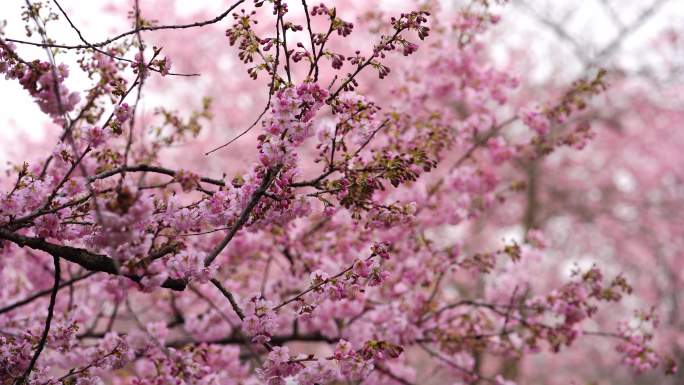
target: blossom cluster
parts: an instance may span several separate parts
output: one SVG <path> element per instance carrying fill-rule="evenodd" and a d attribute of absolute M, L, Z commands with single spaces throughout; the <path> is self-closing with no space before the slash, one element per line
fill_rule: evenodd
<path fill-rule="evenodd" d="M 0 40 L 0 73 L 4 74 L 6 79 L 16 79 L 29 94 L 34 97 L 36 103 L 43 112 L 56 119 L 64 114 L 73 110 L 80 100 L 80 95 L 76 92 L 70 92 L 64 83 L 65 79 L 69 76 L 69 70 L 66 65 L 60 64 L 56 66 L 47 62 L 36 61 L 28 63 L 20 59 L 14 51 L 16 47 L 10 43 Z"/>

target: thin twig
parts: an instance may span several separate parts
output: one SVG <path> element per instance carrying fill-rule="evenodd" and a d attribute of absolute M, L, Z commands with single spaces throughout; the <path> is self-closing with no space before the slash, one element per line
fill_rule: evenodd
<path fill-rule="evenodd" d="M 79 49 L 84 49 L 96 47 L 102 47 L 128 36 L 141 32 L 148 31 L 183 29 L 202 27 L 216 23 L 222 20 L 227 16 L 238 6 L 246 0 L 239 0 L 231 6 L 225 11 L 219 15 L 211 19 L 203 21 L 186 24 L 151 26 L 142 26 L 138 28 L 121 33 L 120 34 L 103 41 L 90 44 L 82 44 L 74 45 L 58 44 L 43 42 L 45 43 L 33 43 L 35 45 L 46 48 Z M 16 41 L 9 39 L 4 40 L 16 42 Z"/>

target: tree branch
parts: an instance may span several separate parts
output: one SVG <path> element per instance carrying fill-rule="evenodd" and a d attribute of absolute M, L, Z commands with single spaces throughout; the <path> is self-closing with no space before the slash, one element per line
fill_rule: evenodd
<path fill-rule="evenodd" d="M 57 256 L 53 256 L 54 268 L 54 285 L 51 294 L 47 317 L 45 322 L 45 326 L 41 338 L 34 354 L 27 369 L 23 376 L 17 379 L 14 383 L 20 385 L 26 383 L 30 375 L 33 370 L 38 359 L 46 344 L 53 316 L 57 293 L 59 289 L 60 277 L 61 271 L 59 258 Z"/>
<path fill-rule="evenodd" d="M 79 49 L 84 49 L 96 47 L 102 47 L 128 36 L 145 31 L 153 31 L 175 29 L 184 29 L 200 27 L 216 23 L 222 20 L 227 16 L 238 6 L 246 0 L 239 0 L 224 12 L 212 19 L 203 21 L 186 24 L 153 26 L 144 26 L 131 30 L 125 32 L 103 41 L 90 44 L 69 45 L 63 44 L 41 43 L 32 43 L 20 41 L 13 39 L 5 39 L 5 40 L 18 43 L 27 43 L 46 48 Z"/>
<path fill-rule="evenodd" d="M 122 275 L 138 283 L 142 280 L 142 277 L 135 275 L 121 274 L 114 260 L 108 256 L 94 253 L 85 249 L 68 246 L 59 245 L 48 242 L 41 238 L 27 237 L 0 228 L 0 239 L 8 240 L 16 244 L 21 247 L 27 246 L 33 249 L 43 251 L 55 257 L 61 258 L 81 266 L 90 271 L 103 272 L 114 275 Z M 147 257 L 151 260 L 155 260 L 175 251 L 177 247 L 174 243 L 162 247 Z M 185 290 L 186 282 L 182 280 L 169 278 L 160 286 L 179 291 Z"/>
<path fill-rule="evenodd" d="M 173 177 L 175 177 L 178 171 L 162 167 L 145 165 L 146 164 L 140 164 L 140 165 L 120 167 L 91 176 L 87 179 L 89 183 L 95 180 L 108 178 L 108 177 L 127 172 L 150 172 L 167 175 Z M 225 186 L 225 182 L 221 180 L 203 177 L 199 181 L 219 186 Z"/>
<path fill-rule="evenodd" d="M 34 300 L 52 292 L 53 289 L 46 289 L 14 303 L 6 306 L 0 309 L 0 314 L 8 312 L 25 305 L 30 303 Z M 59 286 L 60 289 L 64 287 L 72 285 L 79 281 L 83 280 L 97 273 L 96 271 L 91 271 L 87 273 L 79 276 L 67 281 L 62 282 Z"/>
<path fill-rule="evenodd" d="M 231 228 L 229 232 L 226 236 L 212 251 L 205 259 L 204 263 L 207 267 L 213 262 L 218 255 L 228 244 L 247 221 L 252 211 L 258 202 L 265 193 L 275 176 L 279 172 L 279 167 L 274 169 L 268 169 L 265 174 L 261 183 L 256 191 L 252 195 L 249 201 L 243 210 L 240 216 L 236 222 Z"/>

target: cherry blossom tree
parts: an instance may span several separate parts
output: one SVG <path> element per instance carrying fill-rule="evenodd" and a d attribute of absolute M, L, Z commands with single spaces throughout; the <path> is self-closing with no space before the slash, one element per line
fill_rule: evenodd
<path fill-rule="evenodd" d="M 606 14 L 593 20 L 608 23 L 603 29 L 617 31 L 602 42 L 594 43 L 578 28 L 572 29 L 570 19 L 583 12 L 581 8 L 557 6 L 556 15 L 534 2 L 523 3 L 520 9 L 550 35 L 550 49 L 559 53 L 556 63 L 524 63 L 529 67 L 551 65 L 553 75 L 534 91 L 537 98 L 557 92 L 558 79 L 601 65 L 608 70 L 610 90 L 573 119 L 590 122 L 597 136 L 582 152 L 558 151 L 549 157 L 520 165 L 520 171 L 527 174 L 528 194 L 520 203 L 521 207 L 516 219 L 500 217 L 501 223 L 509 226 L 518 221 L 520 228 L 541 228 L 552 243 L 568 254 L 545 266 L 549 277 L 562 276 L 568 265 L 575 262 L 585 266 L 597 263 L 612 271 L 624 272 L 639 296 L 629 303 L 614 307 L 612 316 L 596 318 L 600 325 L 617 324 L 616 315 L 629 316 L 638 307 L 652 310 L 657 327 L 649 326 L 648 334 L 681 365 L 681 325 L 678 314 L 681 250 L 675 234 L 681 220 L 679 212 L 681 197 L 679 171 L 672 167 L 682 139 L 676 123 L 681 119 L 682 107 L 676 96 L 681 87 L 681 28 L 657 21 L 677 11 L 676 4 L 664 1 L 642 2 L 625 2 L 595 1 L 595 11 Z M 681 383 L 681 377 L 661 378 L 646 374 L 635 376 L 623 371 L 615 371 L 613 365 L 605 360 L 611 348 L 601 344 L 587 344 L 576 349 L 566 360 L 544 359 L 546 366 L 553 362 L 554 372 L 589 382 L 650 384 L 651 383 Z M 546 373 L 538 370 L 538 359 L 520 361 L 511 372 L 522 378 L 553 383 Z M 648 38 L 638 35 L 648 29 Z M 594 365 L 584 365 L 589 356 Z M 622 328 L 636 327 L 634 321 Z"/>
<path fill-rule="evenodd" d="M 512 68 L 495 65 L 488 50 L 495 29 L 507 12 L 484 0 L 447 8 L 436 2 L 406 2 L 401 9 L 381 11 L 368 2 L 234 1 L 218 13 L 185 20 L 167 7 L 168 2 L 136 2 L 111 10 L 128 16 L 129 28 L 94 40 L 63 1 L 27 1 L 20 15 L 27 37 L 0 35 L 0 70 L 50 121 L 44 151 L 26 150 L 1 181 L 0 212 L 0 384 L 415 384 L 432 383 L 508 385 L 518 378 L 510 363 L 533 356 L 573 356 L 568 351 L 589 340 L 609 347 L 612 364 L 625 363 L 633 374 L 652 370 L 656 379 L 676 371 L 676 347 L 652 342 L 660 328 L 655 310 L 637 307 L 636 313 L 616 312 L 653 293 L 634 291 L 622 258 L 573 268 L 563 279 L 544 274 L 543 267 L 568 251 L 536 213 L 524 212 L 524 238 L 498 237 L 520 210 L 520 201 L 536 195 L 541 186 L 532 182 L 539 166 L 563 156 L 581 162 L 597 133 L 596 121 L 582 118 L 610 93 L 610 72 L 596 65 L 541 98 Z M 643 225 L 658 227 L 660 237 L 675 237 L 678 222 L 665 222 L 655 216 Z M 56 41 L 49 32 L 57 25 L 68 26 L 78 42 Z M 601 189 L 615 174 L 607 169 L 600 179 L 585 178 L 583 187 Z M 597 215 L 616 203 L 598 202 L 588 210 Z M 681 258 L 667 250 L 661 256 L 675 265 Z M 576 235 L 595 229 L 578 220 Z M 637 118 L 656 112 L 641 103 Z M 82 89 L 69 81 L 78 73 L 84 80 Z M 639 139 L 624 141 L 646 152 Z M 656 256 L 661 249 L 653 244 L 644 248 Z M 629 238 L 629 227 L 613 235 Z M 597 253 L 602 244 L 587 243 Z"/>

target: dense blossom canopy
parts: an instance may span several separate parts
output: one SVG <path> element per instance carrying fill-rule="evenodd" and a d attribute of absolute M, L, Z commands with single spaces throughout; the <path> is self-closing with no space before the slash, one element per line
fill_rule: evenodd
<path fill-rule="evenodd" d="M 325 384 L 524 384 L 524 361 L 535 358 L 561 375 L 531 370 L 541 384 L 593 380 L 568 374 L 550 356 L 584 367 L 624 364 L 632 375 L 667 381 L 682 357 L 678 288 L 682 288 L 682 175 L 672 162 L 684 144 L 681 133 L 660 144 L 684 115 L 646 98 L 649 88 L 590 61 L 575 80 L 538 89 L 511 66 L 495 65 L 488 51 L 492 32 L 506 16 L 506 1 L 475 0 L 453 10 L 434 1 L 407 1 L 390 13 L 346 1 L 231 0 L 220 14 L 176 24 L 161 0 L 154 9 L 137 1 L 126 4 L 131 28 L 101 41 L 93 40 L 58 1 L 26 1 L 22 15 L 28 37 L 0 35 L 0 71 L 8 83 L 17 84 L 49 119 L 49 144 L 29 149 L 0 182 L 0 385 Z M 613 257 L 587 264 L 562 265 L 571 248 L 599 255 L 614 240 Z M 667 284 L 653 296 L 653 280 L 633 276 L 642 264 L 655 260 Z M 51 26 L 66 23 L 81 41 L 74 43 L 54 41 Z M 576 344 L 596 344 L 604 362 L 577 359 Z M 171 101 L 148 108 L 147 92 L 161 92 Z M 85 90 L 70 83 L 76 71 L 85 78 Z M 522 225 L 521 237 L 505 234 L 512 223 Z M 651 121 L 648 135 L 635 128 L 639 120 Z M 623 195 L 637 184 L 650 193 Z M 203 45 L 187 47 L 187 35 Z M 188 82 L 176 96 L 175 82 Z M 214 59 L 201 63 L 199 50 Z"/>

